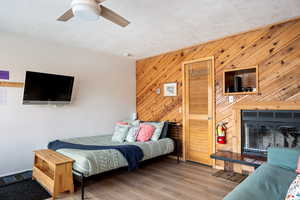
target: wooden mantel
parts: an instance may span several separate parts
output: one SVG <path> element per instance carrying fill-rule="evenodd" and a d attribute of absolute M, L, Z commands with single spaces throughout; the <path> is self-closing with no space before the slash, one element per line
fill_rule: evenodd
<path fill-rule="evenodd" d="M 277 110 L 300 110 L 300 102 L 292 102 L 274 101 L 270 101 L 268 102 L 248 102 L 238 103 L 233 106 L 234 113 L 237 110 Z"/>

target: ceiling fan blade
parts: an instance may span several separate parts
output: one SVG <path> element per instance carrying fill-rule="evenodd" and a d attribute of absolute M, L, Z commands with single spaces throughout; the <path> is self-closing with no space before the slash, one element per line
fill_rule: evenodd
<path fill-rule="evenodd" d="M 100 4 L 101 3 L 107 0 L 95 0 L 96 2 Z"/>
<path fill-rule="evenodd" d="M 130 22 L 113 11 L 101 5 L 100 4 L 101 10 L 101 11 L 100 15 L 108 20 L 112 21 L 114 23 L 123 27 L 126 27 Z"/>
<path fill-rule="evenodd" d="M 72 9 L 70 9 L 67 11 L 61 16 L 56 20 L 60 21 L 67 21 L 73 17 L 74 17 L 74 15 Z"/>

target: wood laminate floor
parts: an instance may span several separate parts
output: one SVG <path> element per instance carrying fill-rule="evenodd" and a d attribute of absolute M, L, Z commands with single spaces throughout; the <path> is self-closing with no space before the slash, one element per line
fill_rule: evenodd
<path fill-rule="evenodd" d="M 183 163 L 177 164 L 175 160 L 166 158 L 163 158 L 149 163 L 144 164 L 138 169 L 133 172 L 127 172 L 124 168 L 105 175 L 94 177 L 87 182 L 85 198 L 89 200 L 99 199 L 100 200 L 220 200 L 237 185 L 235 183 L 218 178 L 210 175 L 217 170 L 197 164 L 191 163 Z M 57 199 L 70 200 L 80 200 L 80 190 L 78 190 L 73 194 L 63 194 Z"/>

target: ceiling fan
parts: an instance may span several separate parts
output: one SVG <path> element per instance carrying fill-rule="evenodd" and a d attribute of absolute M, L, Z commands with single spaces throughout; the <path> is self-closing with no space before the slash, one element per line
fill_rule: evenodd
<path fill-rule="evenodd" d="M 124 18 L 113 11 L 102 5 L 101 4 L 106 0 L 72 0 L 71 6 L 72 7 L 56 20 L 65 22 L 69 20 L 75 16 L 85 20 L 89 20 L 90 21 L 94 20 L 98 20 L 100 16 L 101 16 L 110 21 L 114 23 L 123 27 L 127 26 L 130 22 Z"/>

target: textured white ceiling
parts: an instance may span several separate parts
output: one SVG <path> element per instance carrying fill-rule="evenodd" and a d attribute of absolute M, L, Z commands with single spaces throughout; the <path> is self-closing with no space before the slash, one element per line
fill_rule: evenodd
<path fill-rule="evenodd" d="M 69 45 L 93 49 L 119 55 L 122 55 L 127 52 L 131 54 L 136 58 L 146 57 L 173 50 L 189 46 L 261 26 L 283 20 L 300 15 L 300 0 L 161 0 L 157 1 L 149 0 L 108 0 L 103 4 L 127 18 L 131 23 L 128 27 L 124 28 L 119 27 L 104 19 L 96 22 L 88 22 L 75 19 L 65 23 L 56 21 L 57 17 L 70 7 L 71 0 L 2 0 L 0 8 L 0 31 L 13 32 L 20 33 L 43 39 L 51 40 Z"/>

